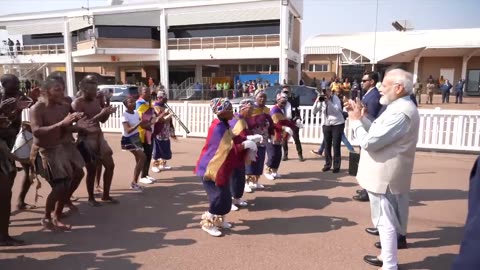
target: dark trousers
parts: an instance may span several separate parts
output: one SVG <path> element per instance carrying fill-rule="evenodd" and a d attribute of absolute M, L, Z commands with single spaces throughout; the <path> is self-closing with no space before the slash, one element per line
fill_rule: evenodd
<path fill-rule="evenodd" d="M 245 165 L 240 168 L 234 169 L 231 177 L 230 184 L 230 190 L 233 198 L 238 199 L 242 198 L 244 193 L 245 181 L 246 183 L 245 174 Z"/>
<path fill-rule="evenodd" d="M 141 145 L 143 145 L 144 152 L 146 156 L 145 162 L 141 173 L 141 178 L 148 176 L 148 172 L 150 167 L 150 163 L 151 163 L 153 149 L 152 144 L 147 144 L 149 143 L 145 142 Z"/>
<path fill-rule="evenodd" d="M 344 130 L 344 123 L 339 125 L 328 126 L 324 125 L 323 127 L 323 131 L 325 147 L 325 163 L 324 168 L 332 168 L 332 146 L 333 148 L 333 169 L 340 169 L 341 161 L 341 146 L 342 134 Z"/>
<path fill-rule="evenodd" d="M 463 101 L 463 91 L 457 91 L 456 94 L 456 99 L 455 103 L 460 103 L 460 105 Z"/>
<path fill-rule="evenodd" d="M 18 203 L 17 206 L 23 206 L 21 205 L 25 203 L 25 198 L 28 192 L 31 185 L 30 178 L 30 169 L 31 169 L 30 165 L 22 164 L 24 175 L 22 184 L 18 199 Z"/>
<path fill-rule="evenodd" d="M 267 162 L 267 166 L 270 168 L 274 169 L 278 169 L 281 161 L 282 155 L 282 145 L 276 145 L 269 143 L 267 143 L 266 147 L 268 159 Z"/>
<path fill-rule="evenodd" d="M 292 136 L 294 140 L 297 152 L 300 155 L 302 155 L 302 147 L 299 136 L 299 128 L 294 128 L 293 130 L 293 134 Z M 284 141 L 283 144 L 284 155 L 287 156 L 288 156 L 288 141 Z"/>
<path fill-rule="evenodd" d="M 10 173 L 10 175 L 1 175 L 0 178 L 0 239 L 9 236 L 8 230 L 9 226 L 11 210 L 12 186 L 13 188 L 14 179 L 16 175 L 16 171 Z"/>
<path fill-rule="evenodd" d="M 216 215 L 224 215 L 228 214 L 231 210 L 232 199 L 229 186 L 228 184 L 222 187 L 216 186 L 215 182 L 208 180 L 202 180 L 205 189 L 208 197 L 209 203 L 209 213 Z"/>
<path fill-rule="evenodd" d="M 449 91 L 442 91 L 442 103 L 449 103 L 449 99 L 450 93 Z"/>

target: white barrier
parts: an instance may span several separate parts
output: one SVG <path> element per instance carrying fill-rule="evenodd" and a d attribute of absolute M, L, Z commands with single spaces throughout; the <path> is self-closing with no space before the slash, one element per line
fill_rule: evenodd
<path fill-rule="evenodd" d="M 421 149 L 461 151 L 476 151 L 480 152 L 480 111 L 454 110 L 424 109 L 420 109 L 420 119 L 419 136 L 417 147 Z M 175 120 L 174 122 L 176 135 L 185 137 L 206 137 L 207 135 L 209 126 L 215 117 L 210 109 L 209 104 L 195 103 L 186 102 L 180 103 L 169 103 L 170 106 L 188 128 L 191 134 L 187 134 Z M 313 116 L 311 107 L 302 106 L 300 109 L 305 123 L 304 127 L 300 132 L 300 138 L 302 142 L 320 144 L 323 139 L 323 135 L 321 130 L 319 114 Z M 120 122 L 120 118 L 124 111 L 124 105 L 121 103 L 112 103 L 113 106 L 117 107 L 117 111 L 112 115 L 106 123 L 102 124 L 102 129 L 106 132 L 122 132 L 122 125 Z M 345 131 L 353 146 L 357 144 L 348 125 L 347 120 Z M 23 119 L 29 119 L 27 110 L 23 111 Z"/>

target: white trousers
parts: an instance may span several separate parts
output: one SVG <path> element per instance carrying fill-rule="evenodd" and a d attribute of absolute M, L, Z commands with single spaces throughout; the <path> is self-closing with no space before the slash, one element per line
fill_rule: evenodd
<path fill-rule="evenodd" d="M 397 232 L 395 227 L 394 222 L 391 217 L 388 213 L 392 213 L 392 207 L 390 203 L 387 199 L 385 195 L 378 194 L 380 201 L 380 205 L 381 213 L 379 218 L 377 227 L 380 235 L 380 240 L 382 248 L 380 256 L 383 262 L 382 270 L 398 270 L 398 259 L 397 254 L 398 250 L 397 243 Z"/>

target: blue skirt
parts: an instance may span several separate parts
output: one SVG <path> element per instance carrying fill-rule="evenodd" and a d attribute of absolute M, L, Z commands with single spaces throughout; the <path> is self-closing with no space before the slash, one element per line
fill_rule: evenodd
<path fill-rule="evenodd" d="M 169 139 L 167 140 L 160 140 L 154 137 L 153 140 L 153 153 L 152 157 L 155 161 L 160 159 L 165 160 L 170 160 L 172 157 L 171 147 L 171 143 Z"/>
<path fill-rule="evenodd" d="M 249 165 L 246 165 L 246 169 L 245 174 L 248 175 L 252 175 L 259 176 L 263 174 L 265 160 L 266 152 L 266 147 L 264 146 L 260 146 L 258 147 L 257 156 L 257 160 Z"/>

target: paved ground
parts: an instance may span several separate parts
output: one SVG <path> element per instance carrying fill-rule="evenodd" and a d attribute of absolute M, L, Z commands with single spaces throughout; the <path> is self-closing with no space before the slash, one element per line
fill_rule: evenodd
<path fill-rule="evenodd" d="M 91 208 L 86 204 L 84 182 L 78 192 L 80 213 L 66 219 L 74 225 L 73 231 L 62 233 L 42 232 L 39 223 L 44 204 L 42 199 L 38 209 L 14 214 L 10 232 L 32 244 L 25 247 L 0 248 L 0 270 L 56 269 L 67 270 L 99 269 L 107 270 L 162 269 L 351 269 L 360 270 L 377 269 L 362 262 L 363 255 L 380 252 L 372 245 L 379 239 L 364 233 L 364 227 L 371 226 L 368 203 L 354 202 L 351 198 L 357 188 L 356 181 L 343 170 L 339 175 L 319 172 L 324 162 L 306 153 L 307 161 L 300 164 L 291 148 L 291 160 L 282 163 L 280 171 L 286 178 L 273 182 L 262 179 L 267 189 L 246 196 L 252 206 L 227 216 L 236 226 L 222 238 L 212 238 L 202 231 L 198 224 L 201 213 L 206 210 L 206 197 L 199 180 L 191 173 L 203 143 L 202 139 L 186 139 L 173 143 L 175 171 L 158 174 L 159 183 L 149 186 L 143 194 L 134 194 L 128 188 L 133 167 L 131 154 L 119 150 L 119 135 L 109 135 L 108 139 L 115 152 L 116 167 L 113 192 L 120 204 Z M 408 240 L 410 249 L 400 251 L 401 269 L 448 269 L 458 249 L 466 214 L 468 175 L 476 156 L 418 152 L 416 161 L 411 202 Z M 13 196 L 18 194 L 20 180 L 16 182 Z M 40 193 L 46 196 L 48 188 L 46 184 Z M 305 153 L 315 146 L 305 145 Z M 33 192 L 28 197 L 28 202 L 33 202 Z M 342 166 L 348 166 L 345 157 Z"/>

